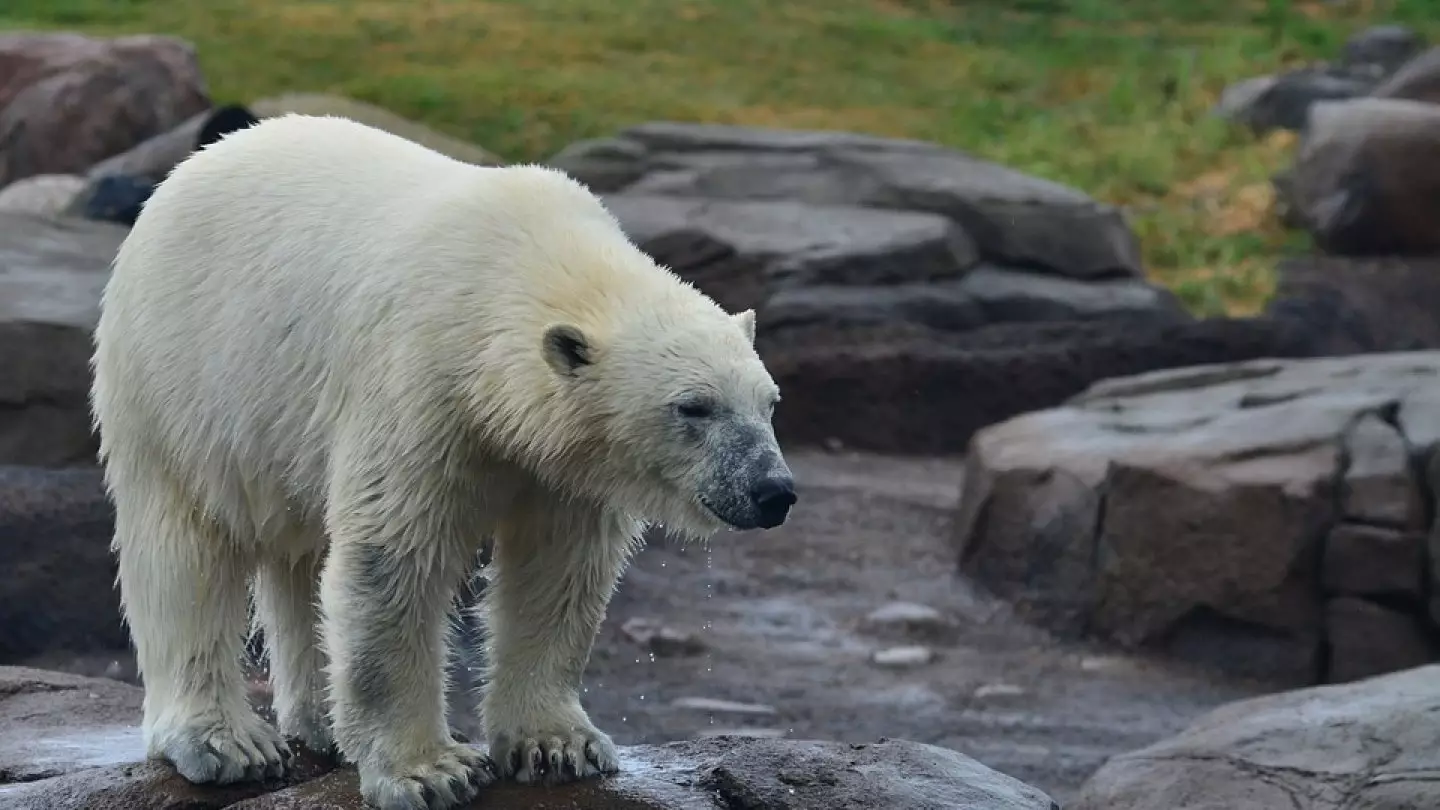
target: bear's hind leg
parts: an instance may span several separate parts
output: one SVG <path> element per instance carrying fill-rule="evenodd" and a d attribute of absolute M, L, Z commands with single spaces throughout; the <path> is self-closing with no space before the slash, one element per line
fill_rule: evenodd
<path fill-rule="evenodd" d="M 496 570 L 485 597 L 490 679 L 482 704 L 482 720 L 493 757 L 501 773 L 527 784 L 564 782 L 619 771 L 618 753 L 612 740 L 591 722 L 579 699 L 581 681 L 595 637 L 616 584 L 635 546 L 634 523 L 603 512 L 540 498 L 497 534 L 492 565 Z"/>
<path fill-rule="evenodd" d="M 118 558 L 121 601 L 134 643 L 145 692 L 143 730 L 149 754 L 168 760 L 191 783 L 228 783 L 283 775 L 288 752 L 279 734 L 252 710 L 246 698 L 241 660 L 247 620 L 247 557 L 223 530 L 173 487 L 141 485 L 117 498 L 115 548 Z"/>
<path fill-rule="evenodd" d="M 318 581 L 323 554 L 323 544 L 316 543 L 316 550 L 297 557 L 279 557 L 266 561 L 259 567 L 254 586 L 257 622 L 264 632 L 275 711 L 281 733 L 301 740 L 310 750 L 323 754 L 330 751 L 333 741 L 325 702 L 324 657 L 319 635 Z"/>

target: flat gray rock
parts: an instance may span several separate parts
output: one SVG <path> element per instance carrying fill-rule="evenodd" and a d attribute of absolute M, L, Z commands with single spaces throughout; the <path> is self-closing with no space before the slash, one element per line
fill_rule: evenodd
<path fill-rule="evenodd" d="M 1426 422 L 1410 438 L 1404 414 L 1440 395 L 1440 351 L 1292 361 L 1269 360 L 1180 369 L 1100 382 L 1062 407 L 1027 414 L 984 429 L 974 437 L 954 536 L 962 570 L 1016 604 L 1034 620 L 1064 634 L 1098 636 L 1128 647 L 1156 647 L 1230 671 L 1274 678 L 1297 685 L 1349 679 L 1433 659 L 1426 607 L 1419 598 L 1426 575 L 1414 546 L 1434 513 L 1432 494 L 1415 475 L 1434 452 Z M 1388 583 L 1380 596 L 1365 582 L 1334 581 L 1351 592 L 1325 590 L 1320 568 L 1333 550 L 1337 566 L 1362 527 L 1388 530 L 1400 560 L 1410 560 L 1412 583 L 1392 566 L 1371 577 Z"/>
<path fill-rule="evenodd" d="M 128 230 L 108 223 L 16 213 L 0 213 L 0 347 L 0 459 L 0 463 L 47 466 L 94 459 L 89 410 L 91 332 L 99 316 L 99 302 L 112 260 Z"/>
<path fill-rule="evenodd" d="M 605 203 L 627 233 L 643 249 L 701 287 L 730 311 L 759 307 L 777 290 L 819 284 L 883 284 L 959 277 L 977 261 L 975 247 L 966 234 L 943 217 L 924 213 L 873 210 L 849 206 L 819 206 L 787 201 L 720 200 L 625 193 L 606 196 Z"/>
<path fill-rule="evenodd" d="M 1440 666 L 1430 665 L 1341 686 L 1318 687 L 1240 701 L 1211 712 L 1171 739 L 1111 759 L 1085 786 L 1071 810 L 1346 810 L 1417 810 L 1436 807 L 1440 793 Z"/>
<path fill-rule="evenodd" d="M 729 200 L 789 201 L 814 206 L 850 206 L 939 214 L 964 229 L 977 246 L 980 256 L 994 263 L 1082 279 L 1143 275 L 1138 243 L 1119 210 L 1070 187 L 931 144 L 843 133 L 771 130 L 656 122 L 626 129 L 613 138 L 573 144 L 549 161 L 602 192 Z"/>

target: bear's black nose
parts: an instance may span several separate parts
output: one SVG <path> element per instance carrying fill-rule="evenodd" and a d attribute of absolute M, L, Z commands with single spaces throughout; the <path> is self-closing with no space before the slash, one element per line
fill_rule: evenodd
<path fill-rule="evenodd" d="M 752 488 L 750 493 L 758 516 L 758 526 L 764 530 L 780 526 L 785 520 L 789 510 L 797 501 L 793 479 L 787 475 L 781 476 L 768 476 L 758 481 Z"/>

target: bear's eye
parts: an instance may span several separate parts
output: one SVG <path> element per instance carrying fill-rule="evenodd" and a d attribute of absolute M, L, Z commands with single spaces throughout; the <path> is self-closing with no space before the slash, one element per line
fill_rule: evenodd
<path fill-rule="evenodd" d="M 688 419 L 703 419 L 708 418 L 714 414 L 714 407 L 709 403 L 704 401 L 690 400 L 678 403 L 675 407 L 677 413 L 682 417 Z"/>

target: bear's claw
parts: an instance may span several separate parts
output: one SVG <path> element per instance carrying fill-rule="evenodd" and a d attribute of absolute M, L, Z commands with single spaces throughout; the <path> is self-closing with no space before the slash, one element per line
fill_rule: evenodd
<path fill-rule="evenodd" d="M 497 735 L 491 744 L 492 755 L 502 770 L 502 776 L 512 777 L 520 783 L 552 785 L 619 772 L 618 751 L 608 736 L 593 727 L 576 731 L 549 734 Z"/>
<path fill-rule="evenodd" d="M 362 772 L 361 792 L 368 805 L 381 810 L 447 810 L 466 804 L 475 798 L 483 788 L 495 782 L 499 777 L 498 770 L 491 759 L 478 751 L 463 745 L 450 745 L 434 764 L 419 765 L 379 774 Z"/>

